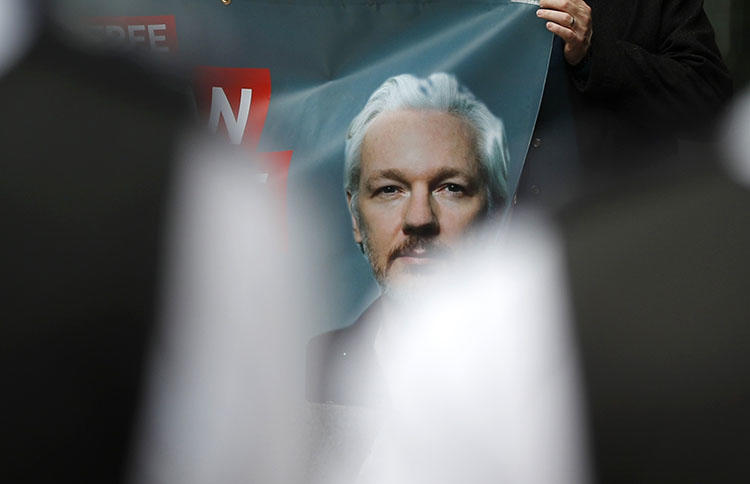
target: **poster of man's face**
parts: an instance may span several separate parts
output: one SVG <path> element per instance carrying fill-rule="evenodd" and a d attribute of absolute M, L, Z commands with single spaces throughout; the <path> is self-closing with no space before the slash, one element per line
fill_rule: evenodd
<path fill-rule="evenodd" d="M 372 95 L 363 109 L 352 122 L 347 140 L 345 173 L 346 193 L 355 242 L 360 245 L 382 290 L 387 293 L 409 288 L 434 267 L 440 258 L 450 252 L 470 228 L 488 216 L 502 211 L 507 202 L 507 147 L 502 123 L 453 76 L 445 73 L 435 73 L 423 79 L 406 74 L 389 78 Z"/>

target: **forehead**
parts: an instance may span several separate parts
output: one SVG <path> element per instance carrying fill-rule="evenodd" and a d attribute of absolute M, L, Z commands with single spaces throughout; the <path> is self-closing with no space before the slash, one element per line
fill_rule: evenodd
<path fill-rule="evenodd" d="M 466 120 L 456 115 L 436 110 L 409 110 L 392 111 L 380 114 L 369 126 L 362 145 L 361 171 L 363 177 L 378 171 L 395 169 L 418 176 L 448 169 L 455 170 L 470 176 L 478 176 L 478 168 L 475 133 L 473 129 Z"/>

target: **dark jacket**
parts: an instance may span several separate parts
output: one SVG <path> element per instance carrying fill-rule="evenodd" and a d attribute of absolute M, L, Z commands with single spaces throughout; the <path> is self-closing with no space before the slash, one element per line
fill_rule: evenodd
<path fill-rule="evenodd" d="M 592 9 L 593 27 L 592 43 L 587 58 L 576 67 L 566 66 L 567 75 L 561 75 L 557 86 L 547 85 L 533 142 L 528 155 L 519 192 L 519 198 L 544 196 L 546 186 L 558 180 L 566 184 L 577 183 L 568 173 L 579 168 L 581 182 L 586 185 L 649 165 L 651 159 L 669 159 L 677 154 L 677 138 L 693 138 L 705 132 L 708 122 L 718 114 L 732 93 L 732 82 L 714 40 L 714 33 L 700 0 L 586 0 Z M 576 143 L 565 147 L 555 137 L 572 114 Z M 560 104 L 558 98 L 567 95 L 570 100 L 569 107 Z M 554 82 L 552 64 L 548 84 Z M 565 166 L 563 174 L 555 172 L 561 165 Z"/>
<path fill-rule="evenodd" d="M 750 305 L 747 294 L 750 265 L 750 192 L 727 178 L 713 164 L 716 154 L 702 153 L 703 167 L 683 173 L 651 174 L 649 183 L 626 183 L 604 196 L 566 208 L 560 217 L 579 354 L 585 390 L 593 462 L 601 483 L 750 483 L 750 471 L 746 463 L 750 430 Z"/>

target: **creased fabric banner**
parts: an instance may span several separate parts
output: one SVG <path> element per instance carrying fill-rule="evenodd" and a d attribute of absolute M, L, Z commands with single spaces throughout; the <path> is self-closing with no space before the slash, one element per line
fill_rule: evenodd
<path fill-rule="evenodd" d="M 171 56 L 192 67 L 197 119 L 211 129 L 224 134 L 228 142 L 242 146 L 268 167 L 259 182 L 277 185 L 284 200 L 290 241 L 305 240 L 311 235 L 296 222 L 299 198 L 313 199 L 326 224 L 325 242 L 315 259 L 335 295 L 329 312 L 315 324 L 320 331 L 348 324 L 377 293 L 368 266 L 353 241 L 343 189 L 344 144 L 348 126 L 373 91 L 390 76 L 407 73 L 423 78 L 440 71 L 452 74 L 504 122 L 510 153 L 508 184 L 510 193 L 515 192 L 533 131 L 547 73 L 552 37 L 535 14 L 538 1 L 263 1 L 235 0 L 225 4 L 220 0 L 104 1 L 67 1 L 73 13 L 85 19 L 92 33 L 121 48 L 148 51 L 158 56 Z"/>

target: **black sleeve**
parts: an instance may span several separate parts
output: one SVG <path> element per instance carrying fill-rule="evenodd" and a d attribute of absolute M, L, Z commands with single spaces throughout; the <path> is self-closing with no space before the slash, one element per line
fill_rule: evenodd
<path fill-rule="evenodd" d="M 637 14 L 634 29 L 652 29 L 656 34 L 654 44 L 647 47 L 618 38 L 617 12 L 613 9 L 593 12 L 593 30 L 592 43 L 588 57 L 583 63 L 570 69 L 573 83 L 584 96 L 608 107 L 636 117 L 646 125 L 683 125 L 687 122 L 715 114 L 732 94 L 732 81 L 715 43 L 713 29 L 703 9 L 702 0 L 648 0 L 647 5 L 640 1 Z"/>

